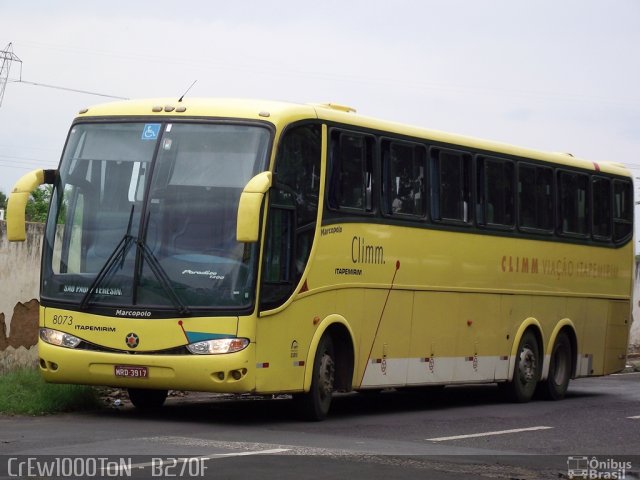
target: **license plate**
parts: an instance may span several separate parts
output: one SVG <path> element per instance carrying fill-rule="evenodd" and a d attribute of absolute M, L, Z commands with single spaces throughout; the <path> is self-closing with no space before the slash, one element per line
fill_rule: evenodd
<path fill-rule="evenodd" d="M 114 369 L 115 376 L 119 377 L 138 378 L 148 378 L 148 368 L 139 366 L 128 366 L 116 365 Z"/>

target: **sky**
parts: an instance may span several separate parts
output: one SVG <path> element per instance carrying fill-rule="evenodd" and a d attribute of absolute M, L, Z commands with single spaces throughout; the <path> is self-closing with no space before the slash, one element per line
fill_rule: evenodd
<path fill-rule="evenodd" d="M 12 65 L 0 112 L 0 190 L 8 194 L 17 178 L 35 168 L 56 168 L 70 123 L 81 108 L 111 100 L 105 97 L 10 81 L 19 80 L 128 98 L 179 97 L 196 81 L 188 96 L 259 98 L 307 103 L 330 102 L 349 105 L 365 115 L 544 150 L 567 152 L 590 160 L 623 162 L 640 178 L 640 2 L 636 0 L 393 0 L 299 2 L 295 1 L 141 0 L 80 1 L 0 0 L 0 50 L 12 41 L 13 51 L 23 62 Z"/>

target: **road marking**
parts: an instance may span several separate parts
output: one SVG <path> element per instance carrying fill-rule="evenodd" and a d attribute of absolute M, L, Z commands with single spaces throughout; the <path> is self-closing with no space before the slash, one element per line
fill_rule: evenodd
<path fill-rule="evenodd" d="M 445 437 L 441 437 L 426 439 L 426 440 L 435 442 L 453 440 L 489 436 L 516 433 L 532 431 L 552 429 L 554 427 L 546 426 L 537 426 L 526 428 L 505 430 L 462 435 Z"/>
<path fill-rule="evenodd" d="M 275 448 L 277 449 L 264 450 L 260 451 L 238 452 L 230 453 L 212 454 L 208 456 L 204 457 L 199 458 L 214 458 L 223 457 L 244 456 L 257 455 L 272 454 L 283 453 L 289 451 L 290 449 Z"/>
<path fill-rule="evenodd" d="M 640 415 L 636 416 L 632 416 L 626 418 L 630 419 L 640 419 Z"/>

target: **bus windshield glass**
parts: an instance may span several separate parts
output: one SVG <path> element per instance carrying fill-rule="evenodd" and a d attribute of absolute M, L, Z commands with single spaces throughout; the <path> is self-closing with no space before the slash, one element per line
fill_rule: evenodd
<path fill-rule="evenodd" d="M 250 307 L 254 302 L 256 246 L 237 242 L 235 233 L 239 198 L 245 183 L 266 167 L 271 135 L 267 128 L 255 125 L 200 123 L 142 123 L 90 123 L 73 125 L 59 170 L 60 174 L 52 196 L 44 247 L 42 297 L 45 301 L 76 305 L 84 309 L 94 306 L 127 307 L 165 310 L 169 312 L 235 310 Z"/>

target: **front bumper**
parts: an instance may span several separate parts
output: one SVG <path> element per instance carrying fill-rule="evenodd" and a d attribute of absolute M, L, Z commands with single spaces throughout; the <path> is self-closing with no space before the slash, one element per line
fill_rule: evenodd
<path fill-rule="evenodd" d="M 240 393 L 253 392 L 255 388 L 255 344 L 251 343 L 246 349 L 236 353 L 216 355 L 159 355 L 101 352 L 61 347 L 38 341 L 40 371 L 47 382 L 107 386 L 129 388 L 167 389 L 231 393 Z M 147 378 L 116 377 L 114 367 L 123 365 L 147 367 L 148 374 Z"/>

